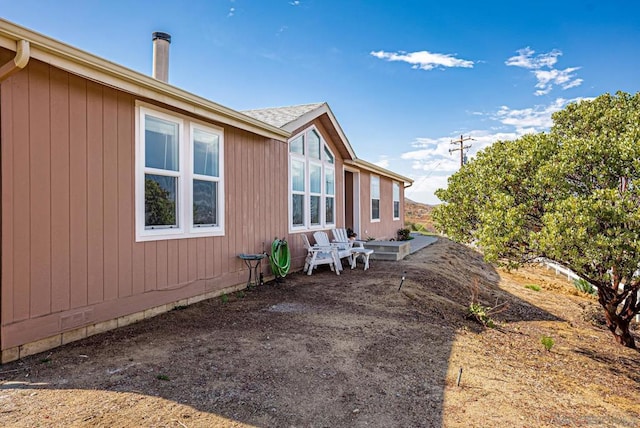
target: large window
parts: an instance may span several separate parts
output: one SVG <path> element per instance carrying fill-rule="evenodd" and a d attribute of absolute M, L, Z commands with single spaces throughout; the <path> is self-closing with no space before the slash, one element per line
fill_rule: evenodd
<path fill-rule="evenodd" d="M 223 137 L 222 129 L 200 124 L 185 117 L 140 106 L 138 110 L 136 141 L 136 240 L 140 241 L 200 236 L 210 236 L 223 234 Z"/>
<path fill-rule="evenodd" d="M 371 187 L 370 191 L 371 195 L 371 220 L 380 220 L 380 180 L 379 176 L 371 175 Z"/>
<path fill-rule="evenodd" d="M 393 182 L 393 219 L 395 220 L 399 220 L 400 218 L 400 187 L 399 183 Z"/>
<path fill-rule="evenodd" d="M 289 140 L 290 196 L 290 230 L 304 230 L 312 228 L 319 228 L 335 225 L 335 157 L 314 126 Z"/>

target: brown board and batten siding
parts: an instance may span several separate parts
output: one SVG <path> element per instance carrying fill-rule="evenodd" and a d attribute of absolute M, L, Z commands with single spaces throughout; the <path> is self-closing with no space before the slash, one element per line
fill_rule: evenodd
<path fill-rule="evenodd" d="M 32 59 L 26 68 L 7 79 L 0 86 L 0 126 L 2 174 L 2 263 L 0 348 L 4 350 L 85 327 L 88 335 L 92 325 L 234 286 L 246 281 L 248 271 L 237 255 L 243 252 L 261 252 L 276 236 L 288 238 L 287 144 L 226 125 L 214 124 L 224 128 L 225 236 L 141 242 L 135 242 L 135 133 L 136 97 Z M 0 48 L 0 59 L 6 60 L 13 55 Z"/>
<path fill-rule="evenodd" d="M 361 230 L 363 235 L 361 239 L 365 240 L 372 238 L 379 240 L 396 239 L 398 230 L 404 227 L 404 183 L 396 181 L 374 172 L 362 170 L 360 174 L 361 196 Z M 380 206 L 379 210 L 380 216 L 379 220 L 372 221 L 371 216 L 371 175 L 380 177 Z M 393 219 L 393 182 L 398 183 L 400 192 L 400 214 L 399 219 Z"/>

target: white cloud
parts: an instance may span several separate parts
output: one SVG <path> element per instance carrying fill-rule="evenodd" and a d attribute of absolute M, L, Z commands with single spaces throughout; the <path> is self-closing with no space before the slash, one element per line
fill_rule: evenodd
<path fill-rule="evenodd" d="M 440 188 L 446 188 L 447 184 L 448 176 L 441 175 L 437 176 L 421 175 L 419 176 L 413 177 L 414 181 L 413 185 L 405 190 L 405 194 L 409 199 L 420 202 L 430 204 L 438 204 L 442 202 L 433 193 Z"/>
<path fill-rule="evenodd" d="M 540 54 L 534 57 L 533 55 L 535 51 L 527 47 L 517 51 L 518 55 L 510 58 L 505 62 L 506 65 L 511 66 L 515 66 L 530 69 L 539 69 L 545 67 L 552 68 L 556 63 L 558 57 L 562 55 L 561 51 L 555 49 L 548 53 Z"/>
<path fill-rule="evenodd" d="M 290 5 L 294 6 L 298 6 L 302 3 L 300 1 L 296 0 L 297 1 L 293 1 L 289 3 Z"/>
<path fill-rule="evenodd" d="M 447 187 L 446 179 L 460 168 L 460 151 L 449 152 L 452 149 L 459 148 L 459 144 L 451 142 L 460 139 L 460 131 L 448 136 L 432 138 L 428 137 L 416 138 L 410 145 L 412 149 L 400 155 L 400 159 L 410 162 L 410 168 L 415 173 L 409 176 L 415 180 L 413 187 L 407 188 L 407 195 L 410 199 L 427 203 L 440 203 L 433 193 L 436 189 Z M 568 103 L 582 100 L 583 98 L 570 99 L 559 98 L 547 105 L 537 105 L 531 108 L 515 109 L 502 105 L 498 110 L 487 115 L 489 119 L 497 122 L 498 126 L 490 129 L 478 129 L 464 132 L 464 138 L 472 137 L 462 144 L 471 146 L 466 153 L 468 158 L 472 158 L 480 151 L 498 141 L 505 141 L 514 140 L 528 133 L 536 133 L 548 130 L 552 125 L 551 115 L 565 107 Z"/>
<path fill-rule="evenodd" d="M 563 90 L 564 89 L 567 89 L 579 86 L 583 83 L 583 79 L 574 79 L 574 80 L 562 85 Z"/>
<path fill-rule="evenodd" d="M 554 67 L 562 53 L 561 51 L 555 49 L 548 53 L 543 53 L 536 55 L 534 50 L 527 47 L 517 51 L 518 55 L 509 58 L 505 63 L 508 66 L 512 66 L 519 67 L 531 70 L 537 81 L 535 87 L 538 89 L 533 93 L 538 96 L 547 94 L 551 92 L 555 85 L 557 85 L 566 90 L 581 85 L 584 81 L 576 77 L 575 71 L 579 70 L 581 67 L 570 67 L 563 70 L 559 70 Z"/>
<path fill-rule="evenodd" d="M 430 70 L 435 68 L 452 67 L 473 68 L 474 62 L 472 61 L 455 58 L 452 54 L 447 54 L 433 53 L 426 51 L 421 51 L 408 53 L 406 52 L 386 52 L 382 51 L 373 51 L 369 54 L 377 58 L 389 61 L 398 61 L 405 62 L 411 65 L 413 69 Z"/>
<path fill-rule="evenodd" d="M 562 70 L 555 69 L 547 70 L 534 70 L 533 73 L 538 81 L 538 83 L 534 86 L 539 89 L 534 93 L 537 95 L 544 95 L 549 93 L 552 89 L 554 84 L 559 85 L 564 89 L 578 86 L 582 83 L 582 79 L 575 79 L 575 75 L 574 72 L 580 68 L 578 67 L 573 67 Z"/>
<path fill-rule="evenodd" d="M 567 100 L 563 98 L 559 98 L 548 105 L 537 105 L 531 108 L 519 109 L 512 109 L 506 106 L 501 106 L 499 110 L 493 114 L 492 119 L 499 121 L 501 124 L 514 127 L 517 134 L 522 135 L 529 132 L 539 132 L 550 128 L 552 124 L 552 119 L 551 117 L 553 113 L 560 110 L 570 102 L 575 100 Z"/>
<path fill-rule="evenodd" d="M 460 164 L 459 158 L 460 154 L 459 150 L 460 144 L 454 141 L 459 140 L 460 136 L 455 136 L 441 137 L 436 139 L 426 138 L 419 138 L 412 142 L 411 146 L 418 149 L 406 152 L 401 155 L 401 159 L 414 161 L 412 165 L 412 169 L 416 170 L 448 172 L 452 172 L 458 169 Z M 511 131 L 472 130 L 464 134 L 463 146 L 471 146 L 468 150 L 464 150 L 467 156 L 472 156 L 479 151 L 499 140 L 513 140 L 525 134 L 523 132 Z M 466 140 L 469 136 L 470 140 Z"/>
<path fill-rule="evenodd" d="M 226 16 L 230 17 L 233 17 L 235 13 L 235 8 L 233 7 L 232 6 L 229 10 L 228 15 Z"/>
<path fill-rule="evenodd" d="M 459 148 L 459 144 L 452 144 L 451 142 L 459 139 L 460 135 L 452 135 L 452 136 L 436 138 L 419 138 L 410 145 L 418 149 L 406 152 L 401 155 L 401 159 L 412 161 L 411 168 L 415 173 L 409 176 L 414 180 L 414 184 L 406 190 L 407 197 L 413 200 L 430 204 L 437 204 L 441 202 L 433 193 L 440 188 L 446 188 L 448 178 L 460 168 L 460 151 L 449 152 L 450 149 Z M 514 140 L 522 136 L 526 127 L 519 131 L 514 129 L 484 130 L 473 130 L 465 133 L 464 138 L 469 137 L 473 138 L 462 144 L 471 146 L 464 154 L 469 158 L 473 158 L 476 154 L 497 141 Z M 513 128 L 508 125 L 503 128 Z"/>
<path fill-rule="evenodd" d="M 459 135 L 436 138 L 418 138 L 410 145 L 417 149 L 403 153 L 401 159 L 411 161 L 411 168 L 415 173 L 409 176 L 414 179 L 414 184 L 407 191 L 407 197 L 416 201 L 432 204 L 441 203 L 434 193 L 437 189 L 446 187 L 448 178 L 460 168 L 460 151 L 449 152 L 453 149 L 459 148 L 459 144 L 451 142 L 459 139 Z M 517 138 L 518 134 L 514 132 L 494 132 L 483 130 L 475 130 L 464 134 L 465 138 L 469 136 L 473 139 L 462 142 L 466 146 L 472 146 L 464 153 L 469 158 L 473 157 L 476 153 L 498 140 L 511 140 Z"/>
<path fill-rule="evenodd" d="M 448 172 L 455 171 L 460 165 L 458 154 L 445 158 L 435 159 L 426 158 L 420 159 L 420 155 L 416 153 L 416 161 L 412 165 L 412 169 L 418 171 L 424 171 L 433 174 L 440 172 Z"/>
<path fill-rule="evenodd" d="M 388 157 L 384 156 L 381 156 L 381 159 L 378 161 L 372 163 L 382 168 L 388 168 L 390 163 Z"/>

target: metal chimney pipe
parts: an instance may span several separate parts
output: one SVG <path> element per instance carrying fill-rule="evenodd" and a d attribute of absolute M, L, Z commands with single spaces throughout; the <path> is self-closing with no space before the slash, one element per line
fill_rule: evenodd
<path fill-rule="evenodd" d="M 169 60 L 169 46 L 171 41 L 171 37 L 168 33 L 160 32 L 152 32 L 153 48 L 153 65 L 152 76 L 156 79 L 160 80 L 164 82 L 168 82 Z"/>

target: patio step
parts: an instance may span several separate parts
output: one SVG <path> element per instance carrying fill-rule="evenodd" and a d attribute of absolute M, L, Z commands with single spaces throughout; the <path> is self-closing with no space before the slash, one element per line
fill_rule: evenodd
<path fill-rule="evenodd" d="M 368 241 L 364 243 L 365 248 L 373 249 L 374 253 L 370 257 L 371 259 L 384 260 L 392 260 L 394 261 L 401 260 L 410 253 L 411 246 L 409 242 L 405 241 Z"/>
<path fill-rule="evenodd" d="M 374 260 L 378 260 L 397 261 L 402 259 L 402 258 L 398 252 L 379 251 L 374 251 L 374 253 L 370 255 L 370 259 Z"/>

